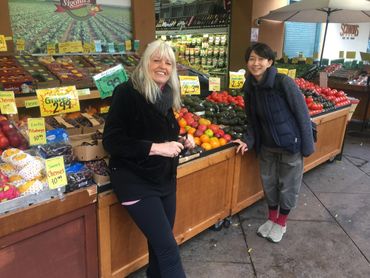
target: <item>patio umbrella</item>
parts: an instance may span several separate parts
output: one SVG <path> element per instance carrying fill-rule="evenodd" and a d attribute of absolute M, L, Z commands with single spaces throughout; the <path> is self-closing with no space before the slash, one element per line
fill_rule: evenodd
<path fill-rule="evenodd" d="M 370 0 L 304 0 L 292 4 L 272 11 L 267 15 L 260 18 L 261 19 L 280 21 L 305 22 L 326 22 L 323 42 L 320 60 L 320 66 L 322 61 L 326 37 L 328 25 L 328 23 L 351 23 L 370 22 Z"/>

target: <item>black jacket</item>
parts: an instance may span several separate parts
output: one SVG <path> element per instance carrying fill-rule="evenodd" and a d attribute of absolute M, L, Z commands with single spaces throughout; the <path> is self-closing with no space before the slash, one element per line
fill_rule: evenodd
<path fill-rule="evenodd" d="M 257 83 L 253 76 L 249 75 L 246 80 L 244 87 L 244 96 L 246 104 L 247 122 L 247 131 L 244 137 L 249 149 L 254 146 L 258 154 L 261 146 L 261 127 L 257 116 L 256 107 L 257 98 L 262 103 L 264 115 L 268 124 L 270 133 L 276 145 L 280 148 L 288 151 L 294 153 L 300 152 L 303 156 L 308 156 L 314 152 L 314 146 L 311 122 L 307 107 L 302 94 L 297 86 L 291 78 L 285 75 L 277 73 L 276 67 L 270 67 L 266 72 L 261 82 Z"/>
<path fill-rule="evenodd" d="M 112 101 L 105 125 L 103 137 L 103 143 L 104 147 L 110 155 L 111 181 L 114 189 L 121 201 L 126 201 L 139 199 L 147 196 L 168 194 L 175 189 L 176 177 L 176 173 L 178 162 L 178 158 L 170 158 L 156 155 L 148 156 L 153 143 L 162 143 L 168 141 L 178 141 L 179 127 L 171 108 L 167 112 L 167 116 L 160 113 L 154 105 L 146 100 L 139 92 L 134 89 L 131 81 L 129 81 L 117 86 L 113 92 Z"/>

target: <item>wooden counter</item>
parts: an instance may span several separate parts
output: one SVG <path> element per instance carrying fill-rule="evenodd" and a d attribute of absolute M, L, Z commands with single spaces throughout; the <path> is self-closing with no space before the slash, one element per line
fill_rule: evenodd
<path fill-rule="evenodd" d="M 96 185 L 90 188 L 77 190 L 65 196 L 64 200 L 54 199 L 6 214 L 0 215 L 0 277 L 17 277 L 38 278 L 42 277 L 55 278 L 96 278 L 98 273 L 97 237 L 96 226 Z"/>
<path fill-rule="evenodd" d="M 367 86 L 363 86 L 353 85 L 347 84 L 343 81 L 332 78 L 329 78 L 328 83 L 328 87 L 339 90 L 342 90 L 349 96 L 359 99 L 360 101 L 352 117 L 352 119 L 361 120 L 361 121 L 370 119 L 370 107 L 369 107 L 368 108 L 367 113 L 365 116 L 366 104 L 369 103 L 369 105 L 367 106 L 370 106 L 369 100 L 370 96 L 370 90 Z"/>

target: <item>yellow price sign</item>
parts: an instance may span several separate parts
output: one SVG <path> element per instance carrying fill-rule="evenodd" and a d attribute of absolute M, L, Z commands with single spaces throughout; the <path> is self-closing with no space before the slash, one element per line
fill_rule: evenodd
<path fill-rule="evenodd" d="M 209 77 L 209 91 L 220 91 L 220 87 L 221 87 L 220 85 L 221 81 L 219 77 Z"/>
<path fill-rule="evenodd" d="M 4 35 L 0 35 L 0 51 L 4 51 L 3 52 L 7 51 L 7 45 L 6 40 Z"/>
<path fill-rule="evenodd" d="M 180 81 L 181 93 L 183 95 L 200 95 L 200 84 L 198 76 L 179 76 Z"/>
<path fill-rule="evenodd" d="M 56 189 L 64 186 L 67 185 L 67 180 L 64 163 L 63 156 L 60 156 L 51 158 L 45 160 L 46 169 L 46 173 L 49 187 L 51 189 Z"/>
<path fill-rule="evenodd" d="M 38 99 L 33 99 L 29 100 L 25 100 L 25 107 L 28 108 L 37 107 L 39 106 L 39 102 Z"/>
<path fill-rule="evenodd" d="M 57 115 L 57 114 L 73 112 L 80 111 L 80 106 L 79 102 L 78 93 L 75 86 L 70 86 L 66 87 L 63 87 L 47 89 L 40 89 L 36 90 L 37 96 L 40 106 L 40 111 L 42 117 L 46 116 Z"/>
<path fill-rule="evenodd" d="M 109 111 L 110 106 L 104 106 L 100 108 L 100 112 L 101 114 L 106 113 L 110 112 Z"/>
<path fill-rule="evenodd" d="M 289 70 L 287 75 L 293 79 L 297 78 L 296 77 L 296 69 L 291 69 Z"/>
<path fill-rule="evenodd" d="M 52 55 L 56 54 L 56 45 L 53 43 L 48 43 L 47 46 L 47 53 L 48 55 Z"/>
<path fill-rule="evenodd" d="M 25 40 L 23 39 L 18 39 L 16 42 L 16 50 L 19 51 L 24 51 L 25 49 Z"/>
<path fill-rule="evenodd" d="M 14 92 L 12 91 L 0 91 L 0 109 L 2 114 L 16 114 L 18 113 L 16 103 L 15 104 Z"/>
<path fill-rule="evenodd" d="M 232 89 L 238 89 L 242 88 L 245 81 L 244 73 L 234 72 L 229 72 L 229 88 Z"/>
<path fill-rule="evenodd" d="M 289 69 L 285 68 L 277 68 L 278 73 L 279 73 L 283 74 L 288 75 Z"/>
<path fill-rule="evenodd" d="M 313 57 L 307 57 L 306 60 L 306 64 L 311 65 L 313 65 L 314 61 Z"/>
<path fill-rule="evenodd" d="M 356 57 L 356 51 L 347 51 L 346 54 L 346 58 L 349 59 L 355 59 Z"/>
<path fill-rule="evenodd" d="M 95 52 L 95 45 L 93 43 L 89 43 L 85 42 L 83 45 L 83 53 L 88 53 Z"/>
<path fill-rule="evenodd" d="M 132 49 L 132 44 L 131 40 L 125 40 L 125 47 L 126 51 L 131 51 Z"/>
<path fill-rule="evenodd" d="M 68 42 L 62 42 L 58 44 L 59 53 L 63 54 L 64 53 L 72 53 L 83 52 L 83 46 L 81 41 L 72 41 Z"/>
<path fill-rule="evenodd" d="M 292 64 L 298 64 L 298 58 L 292 58 Z"/>
<path fill-rule="evenodd" d="M 46 144 L 46 136 L 45 119 L 43 118 L 29 118 L 27 119 L 28 127 L 29 141 L 30 145 L 37 145 Z"/>

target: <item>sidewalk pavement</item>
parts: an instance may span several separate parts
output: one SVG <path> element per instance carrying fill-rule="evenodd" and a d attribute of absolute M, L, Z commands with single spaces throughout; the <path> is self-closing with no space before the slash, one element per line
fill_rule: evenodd
<path fill-rule="evenodd" d="M 180 251 L 185 270 L 188 278 L 211 278 L 282 277 L 287 278 L 294 277 L 333 277 L 337 278 L 346 277 L 370 277 L 370 137 L 362 138 L 347 135 L 342 160 L 331 163 L 325 163 L 304 174 L 298 206 L 291 213 L 288 220 L 287 231 L 280 243 L 272 243 L 256 235 L 257 228 L 266 220 L 267 208 L 263 199 L 232 217 L 232 226 L 218 231 L 207 230 L 180 246 Z M 145 277 L 144 268 L 128 276 L 132 278 L 138 278 Z"/>

